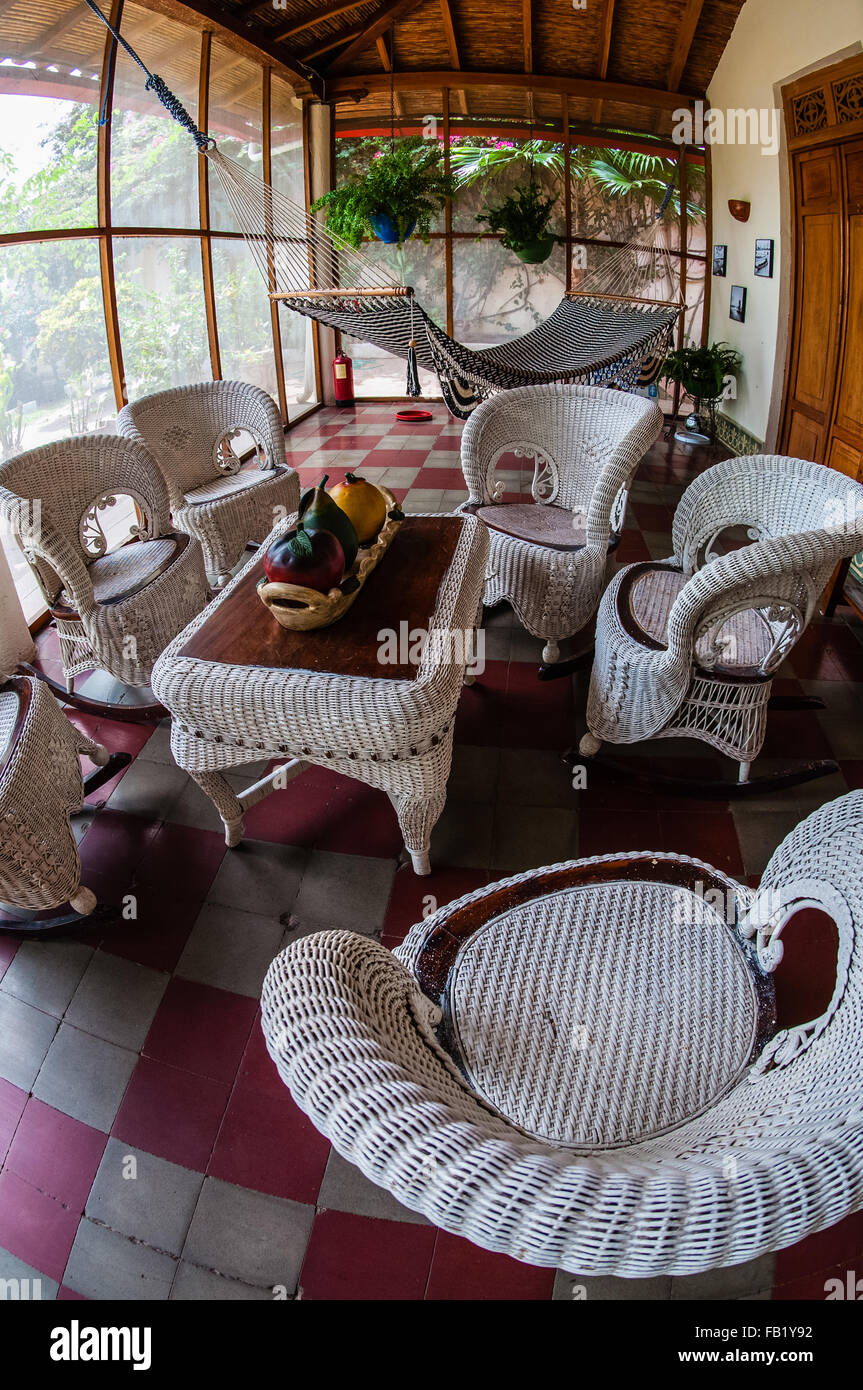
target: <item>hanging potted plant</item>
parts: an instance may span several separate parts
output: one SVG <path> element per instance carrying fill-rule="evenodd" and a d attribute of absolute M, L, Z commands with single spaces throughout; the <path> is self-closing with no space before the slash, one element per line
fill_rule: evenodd
<path fill-rule="evenodd" d="M 455 191 L 455 180 L 442 168 L 443 148 L 419 135 L 391 142 L 390 148 L 376 154 L 364 175 L 343 183 L 314 201 L 311 212 L 325 211 L 328 230 L 357 250 L 365 237 L 376 237 L 381 241 L 399 246 L 414 234 L 425 242 L 429 241 L 432 221 Z"/>
<path fill-rule="evenodd" d="M 556 240 L 555 236 L 547 230 L 556 200 L 553 195 L 545 196 L 532 179 L 529 183 L 516 186 L 510 195 L 496 207 L 477 215 L 476 221 L 487 224 L 489 232 L 500 236 L 502 245 L 511 250 L 526 264 L 539 264 L 548 259 Z"/>
<path fill-rule="evenodd" d="M 723 395 L 726 377 L 737 372 L 742 364 L 741 354 L 727 343 L 719 342 L 708 346 L 680 348 L 669 353 L 664 362 L 663 378 L 681 387 L 685 395 L 691 396 L 695 404 L 695 413 L 686 420 L 686 431 L 678 432 L 676 437 L 683 442 L 695 443 L 705 441 L 716 442 L 716 405 Z M 709 435 L 701 432 L 701 406 L 707 406 Z"/>

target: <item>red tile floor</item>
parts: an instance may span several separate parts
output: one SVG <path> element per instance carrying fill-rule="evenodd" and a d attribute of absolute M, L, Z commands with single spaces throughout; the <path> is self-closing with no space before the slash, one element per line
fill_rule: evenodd
<path fill-rule="evenodd" d="M 781 688 L 821 695 L 824 711 L 774 714 L 762 765 L 833 753 L 842 771 L 832 779 L 737 805 L 655 797 L 595 776 L 576 794 L 560 754 L 581 732 L 585 677 L 539 684 L 535 672 L 540 647 L 501 609 L 488 615 L 486 672 L 463 696 L 447 807 L 433 837 L 433 877 L 421 881 L 397 862 L 400 835 L 386 796 L 318 769 L 251 810 L 244 846 L 228 853 L 211 807 L 171 759 L 167 729 L 81 720 L 99 740 L 134 753 L 134 762 L 76 818 L 86 883 L 125 914 L 113 929 L 40 944 L 0 934 L 0 1276 L 41 1276 L 43 1297 L 157 1299 L 313 1299 L 543 1299 L 571 1297 L 575 1281 L 594 1299 L 823 1299 L 825 1279 L 863 1268 L 863 1214 L 771 1257 L 711 1275 L 644 1281 L 578 1279 L 490 1254 L 434 1228 L 378 1189 L 328 1147 L 283 1088 L 264 1049 L 256 1002 L 271 957 L 299 931 L 344 925 L 397 945 L 431 893 L 440 903 L 504 874 L 564 858 L 622 848 L 667 848 L 704 858 L 754 883 L 777 842 L 810 808 L 863 783 L 863 627 L 843 608 L 834 620 L 815 624 L 792 655 Z M 374 405 L 348 413 L 323 411 L 290 432 L 288 457 L 307 484 L 355 469 L 389 485 L 409 510 L 446 510 L 463 499 L 458 426 L 438 404 L 428 427 L 398 426 L 392 405 Z M 663 441 L 640 467 L 619 560 L 667 556 L 672 508 L 694 466 L 692 456 Z M 830 992 L 836 942 L 831 925 L 811 914 L 796 921 L 777 983 L 784 1022 L 820 1013 Z M 655 763 L 697 770 L 712 764 L 703 747 L 676 745 L 646 750 Z M 530 481 L 513 458 L 508 490 L 527 493 Z M 57 655 L 46 635 L 41 654 L 49 667 Z"/>

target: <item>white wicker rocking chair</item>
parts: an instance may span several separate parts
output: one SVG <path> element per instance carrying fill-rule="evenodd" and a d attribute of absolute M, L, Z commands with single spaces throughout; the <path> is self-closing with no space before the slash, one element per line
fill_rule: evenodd
<path fill-rule="evenodd" d="M 147 446 L 157 460 L 167 484 L 174 525 L 198 539 L 203 548 L 206 568 L 220 588 L 226 583 L 249 542 L 260 542 L 280 519 L 297 510 L 299 499 L 298 475 L 286 462 L 284 429 L 278 407 L 266 392 L 250 383 L 219 380 L 172 389 L 131 402 L 119 412 L 118 432 Z M 242 433 L 252 437 L 257 451 L 258 469 L 242 468 L 231 441 Z"/>
<path fill-rule="evenodd" d="M 69 816 L 80 809 L 84 798 L 131 761 L 128 752 L 109 754 L 107 749 L 85 736 L 67 719 L 44 682 L 34 677 L 16 676 L 0 685 L 0 905 L 12 909 L 15 920 L 0 922 L 0 930 L 31 933 L 62 929 L 93 913 L 97 901 L 91 890 L 81 885 L 81 863 Z M 84 782 L 78 756 L 86 755 L 98 766 Z M 51 918 L 28 916 L 69 903 L 70 911 Z"/>
<path fill-rule="evenodd" d="M 143 446 L 113 435 L 87 435 L 58 441 L 16 456 L 0 465 L 0 513 L 29 561 L 57 629 L 67 689 L 49 679 L 48 683 L 62 701 L 106 715 L 143 719 L 160 717 L 165 713 L 155 701 L 139 705 L 103 703 L 74 692 L 75 676 L 94 669 L 105 670 L 126 686 L 147 688 L 154 662 L 173 637 L 204 607 L 210 595 L 200 547 L 195 540 L 172 531 L 167 489 L 154 459 Z M 130 542 L 110 549 L 103 523 L 120 496 L 133 499 L 138 516 L 129 529 Z"/>
<path fill-rule="evenodd" d="M 863 549 L 863 486 L 820 464 L 776 456 L 747 456 L 726 460 L 705 471 L 684 491 L 673 521 L 673 556 L 666 561 L 632 564 L 617 574 L 601 600 L 587 712 L 588 733 L 581 739 L 580 754 L 592 758 L 605 741 L 619 745 L 674 736 L 699 739 L 739 763 L 738 794 L 784 785 L 837 771 L 835 762 L 822 761 L 751 780 L 749 771 L 763 744 L 774 676 L 812 619 L 819 598 L 837 563 Z M 729 528 L 745 527 L 752 543 L 718 556 L 715 547 Z M 728 796 L 734 785 L 719 780 L 698 783 L 700 792 Z M 783 708 L 819 705 L 816 700 L 783 697 Z M 665 779 L 682 787 L 683 779 Z"/>
<path fill-rule="evenodd" d="M 744 1262 L 797 1241 L 863 1208 L 863 792 L 830 803 L 801 823 L 772 856 L 758 894 L 699 862 L 664 853 L 616 855 L 531 871 L 461 898 L 414 927 L 395 955 L 365 936 L 335 930 L 300 938 L 274 961 L 263 987 L 263 1024 L 268 1050 L 297 1102 L 342 1155 L 410 1208 L 447 1230 L 530 1263 L 591 1275 L 685 1275 Z M 782 955 L 781 931 L 800 906 L 826 910 L 839 930 L 838 970 L 834 994 L 822 1017 L 777 1033 L 771 975 Z"/>
<path fill-rule="evenodd" d="M 462 509 L 476 514 L 489 527 L 490 557 L 484 600 L 488 607 L 507 599 L 527 631 L 544 641 L 542 676 L 564 675 L 573 663 L 559 661 L 559 643 L 581 631 L 593 618 L 605 584 L 609 549 L 615 547 L 623 524 L 629 489 L 636 467 L 661 433 L 664 416 L 656 403 L 631 394 L 598 387 L 554 384 L 503 391 L 478 407 L 469 418 L 462 435 L 461 462 L 470 497 Z M 533 503 L 501 503 L 505 484 L 494 476 L 502 454 L 534 458 Z"/>

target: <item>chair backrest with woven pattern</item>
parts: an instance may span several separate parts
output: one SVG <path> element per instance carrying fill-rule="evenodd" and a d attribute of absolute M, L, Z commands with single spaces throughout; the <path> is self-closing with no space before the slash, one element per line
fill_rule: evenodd
<path fill-rule="evenodd" d="M 171 530 L 169 496 L 156 461 L 143 445 L 115 435 L 87 435 L 60 440 L 17 455 L 0 465 L 0 512 L 24 551 L 31 555 L 47 595 L 53 599 L 63 585 L 79 593 L 89 563 L 99 553 L 100 539 L 97 525 L 101 502 L 120 496 L 129 496 L 136 502 L 144 535 L 154 538 Z"/>
<path fill-rule="evenodd" d="M 709 468 L 688 486 L 676 509 L 673 526 L 674 551 L 689 572 L 703 561 L 703 552 L 722 531 L 734 527 L 747 527 L 753 539 L 775 539 L 785 535 L 823 530 L 832 536 L 843 530 L 863 547 L 863 486 L 843 474 L 816 463 L 774 455 L 750 455 L 726 460 Z"/>
<path fill-rule="evenodd" d="M 491 398 L 474 411 L 465 427 L 462 443 L 463 468 L 470 487 L 472 465 L 488 472 L 502 453 L 520 449 L 529 454 L 533 445 L 550 461 L 551 493 L 542 498 L 563 507 L 587 511 L 597 483 L 610 464 L 619 467 L 618 489 L 628 480 L 644 453 L 657 438 L 663 420 L 656 402 L 628 393 L 605 388 L 557 384 L 510 389 Z"/>
<path fill-rule="evenodd" d="M 225 455 L 230 469 L 235 466 L 228 453 L 231 439 L 237 431 L 248 432 L 263 452 L 269 467 L 285 465 L 284 429 L 278 406 L 265 391 L 249 383 L 233 381 L 211 381 L 172 389 L 131 402 L 118 414 L 119 433 L 144 443 L 151 450 L 164 474 L 175 509 L 183 505 L 184 495 L 225 472 Z"/>

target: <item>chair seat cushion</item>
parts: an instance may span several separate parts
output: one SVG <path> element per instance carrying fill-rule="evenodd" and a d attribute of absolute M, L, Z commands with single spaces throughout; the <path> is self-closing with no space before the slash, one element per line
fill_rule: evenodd
<path fill-rule="evenodd" d="M 263 483 L 272 483 L 278 474 L 286 471 L 282 469 L 261 470 L 256 464 L 244 468 L 234 474 L 216 476 L 194 489 L 184 494 L 186 503 L 193 506 L 227 499 Z"/>
<path fill-rule="evenodd" d="M 582 549 L 586 542 L 586 514 L 580 510 L 569 510 L 549 503 L 528 503 L 497 503 L 476 508 L 476 515 L 491 529 L 517 539 L 538 545 L 561 550 Z"/>
<path fill-rule="evenodd" d="M 172 535 L 145 542 L 133 542 L 122 546 L 92 561 L 88 567 L 95 601 L 102 604 L 114 603 L 131 596 L 145 587 L 172 564 L 181 550 L 185 549 L 189 539 L 183 535 Z M 64 588 L 52 612 L 60 616 L 74 616 L 73 602 Z"/>
<path fill-rule="evenodd" d="M 750 609 L 734 615 L 716 629 L 700 637 L 696 643 L 695 660 L 708 669 L 731 673 L 758 670 L 773 646 L 774 637 L 770 626 L 761 611 Z M 657 645 L 665 648 L 669 614 L 674 602 L 687 581 L 683 573 L 676 569 L 642 565 L 634 575 L 632 583 L 626 586 L 630 614 L 641 631 Z M 717 649 L 721 649 L 722 660 L 716 661 Z"/>
<path fill-rule="evenodd" d="M 697 882 L 711 871 L 670 859 L 650 862 L 655 881 L 635 881 L 639 864 L 623 864 L 603 882 L 551 891 L 537 885 L 534 896 L 516 906 L 502 891 L 499 911 L 464 935 L 449 973 L 443 1005 L 450 1051 L 472 1088 L 508 1120 L 535 1138 L 588 1151 L 637 1143 L 681 1125 L 716 1102 L 741 1077 L 761 1039 L 760 1004 L 743 948 L 726 922 L 726 891 L 721 882 L 716 897 Z"/>

